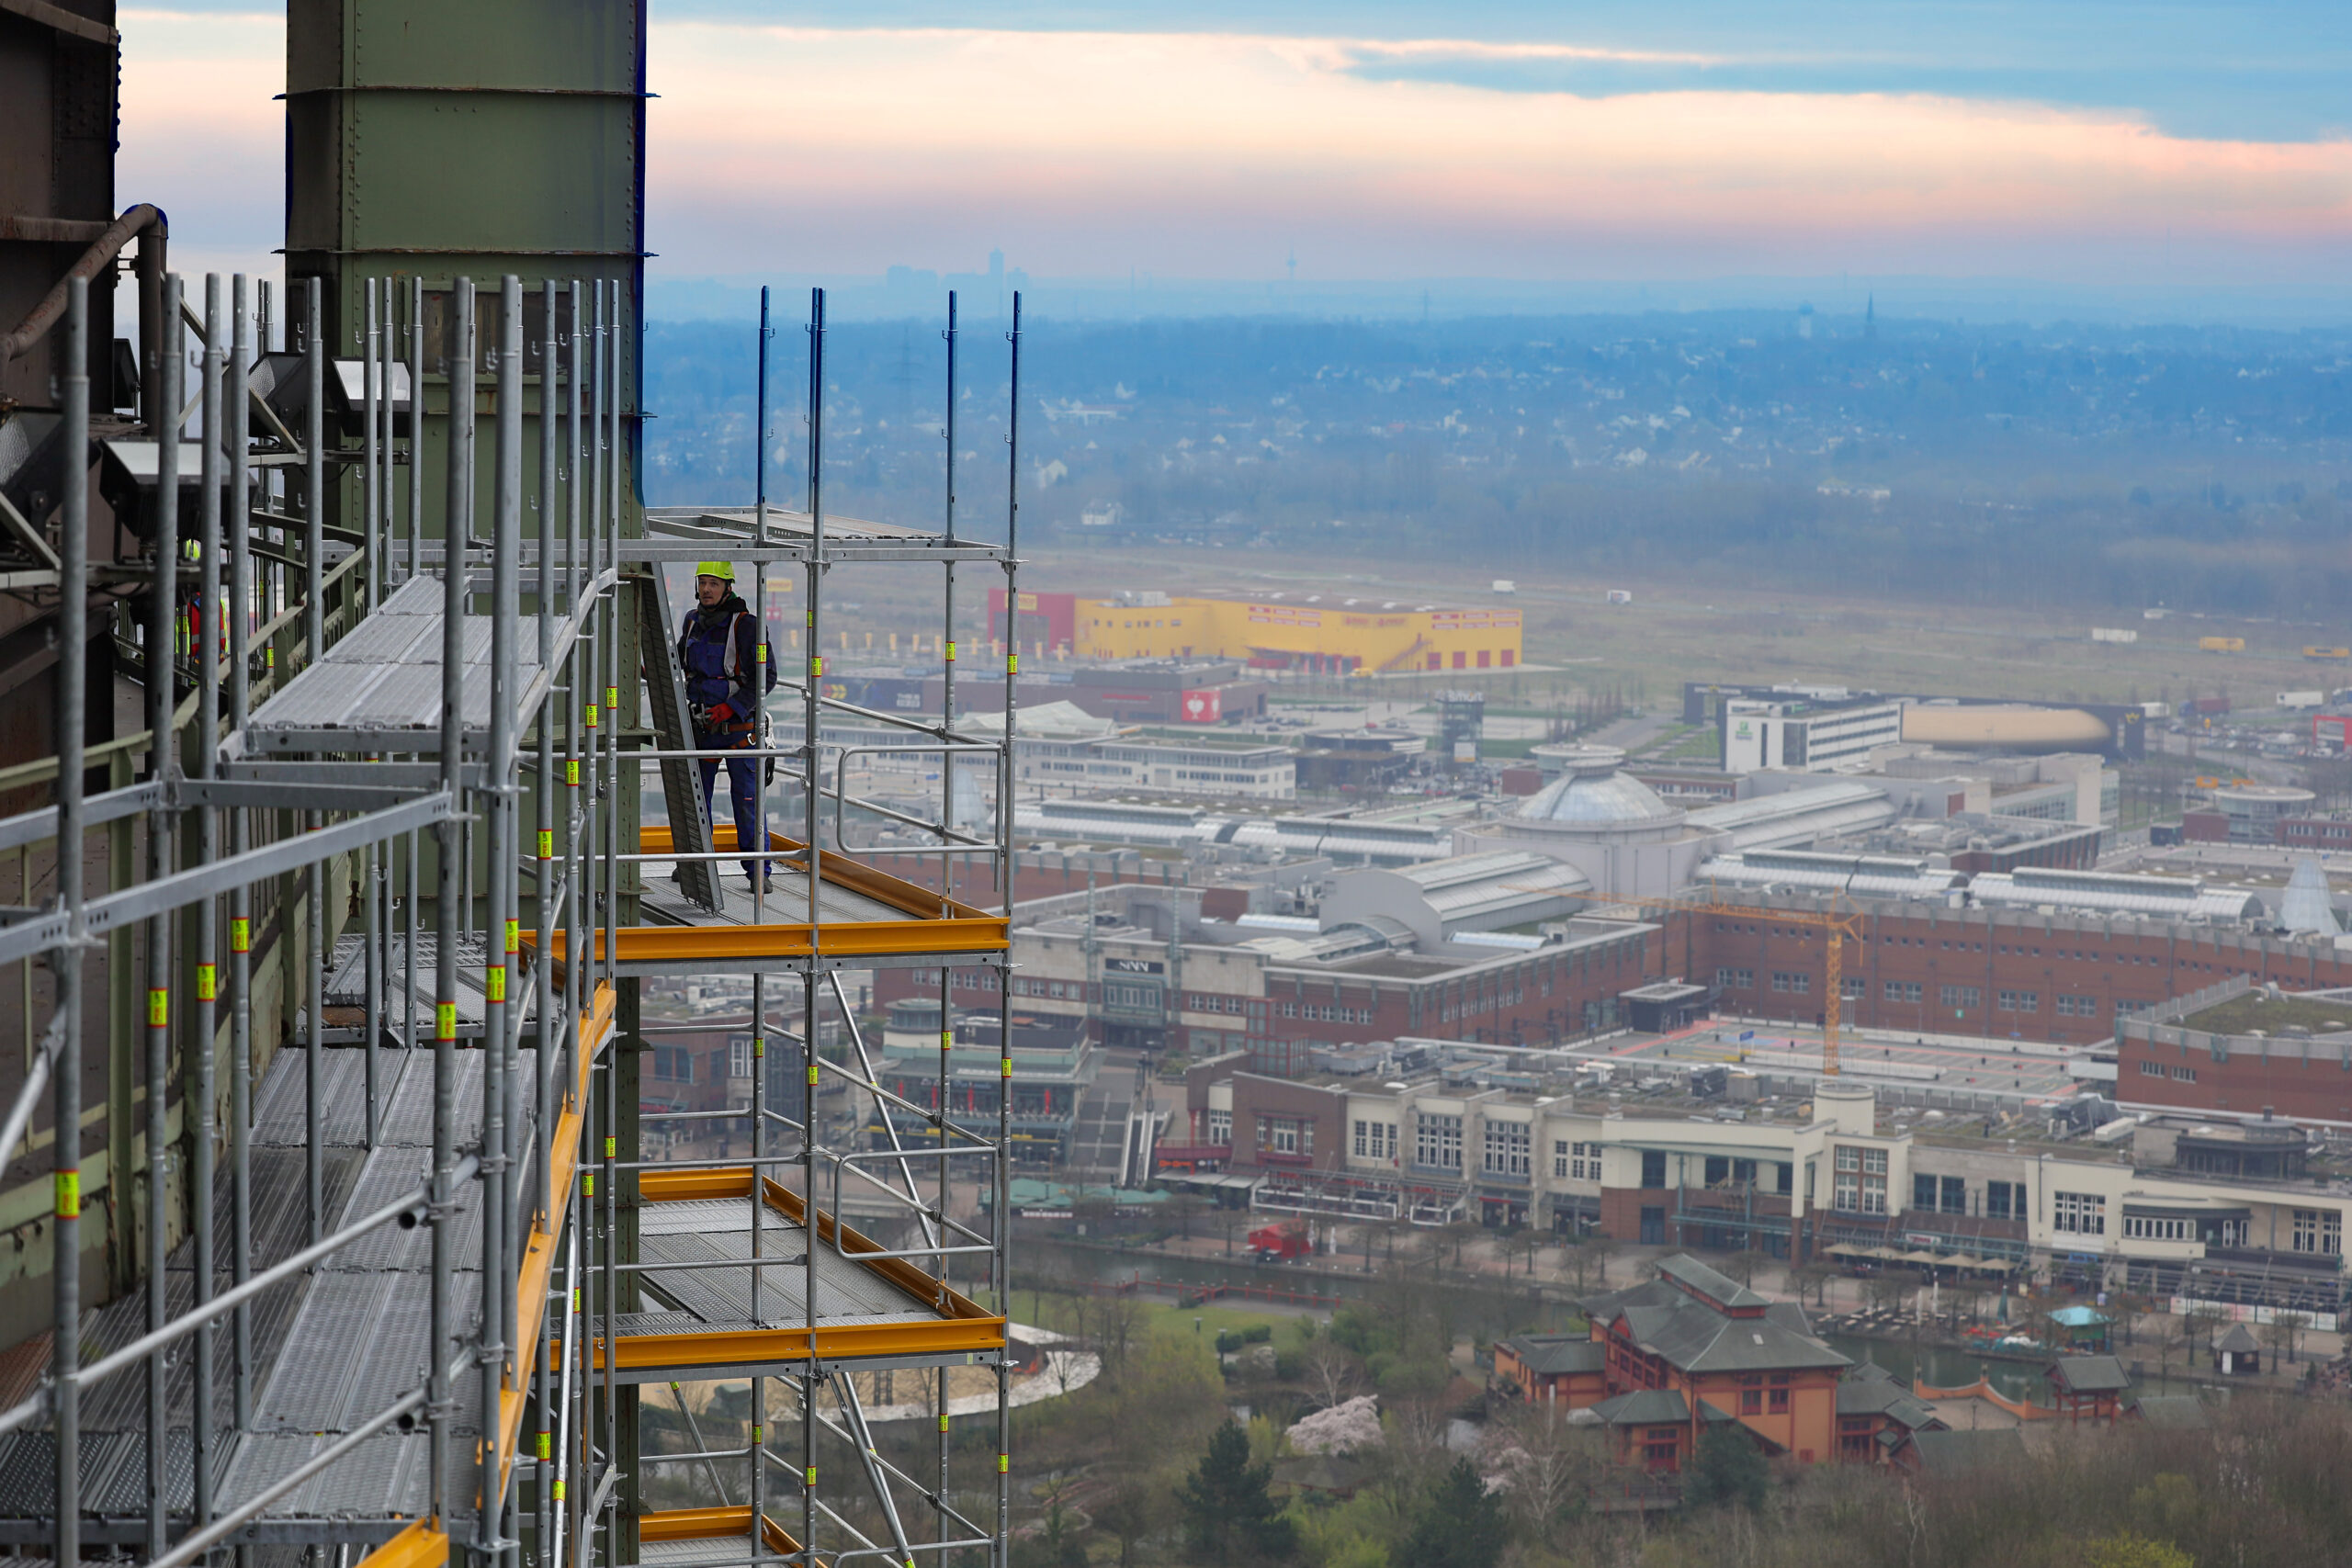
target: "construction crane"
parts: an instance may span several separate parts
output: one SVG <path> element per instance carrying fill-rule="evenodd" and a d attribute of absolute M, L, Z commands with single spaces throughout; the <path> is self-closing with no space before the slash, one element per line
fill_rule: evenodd
<path fill-rule="evenodd" d="M 1860 911 L 1830 909 L 1819 911 L 1787 910 L 1731 902 L 1715 894 L 1702 899 L 1615 895 L 1597 892 L 1565 894 L 1568 897 L 1599 904 L 1712 915 L 1763 916 L 1777 922 L 1823 931 L 1826 934 L 1823 1076 L 1838 1077 L 1842 997 L 1842 946 L 1844 939 L 1864 940 Z"/>

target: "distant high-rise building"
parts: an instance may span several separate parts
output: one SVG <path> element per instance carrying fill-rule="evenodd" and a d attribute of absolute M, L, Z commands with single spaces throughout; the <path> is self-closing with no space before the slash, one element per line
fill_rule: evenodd
<path fill-rule="evenodd" d="M 1866 298 L 1866 307 L 1864 334 L 1866 341 L 1874 341 L 1877 335 L 1875 323 L 1874 293 Z"/>

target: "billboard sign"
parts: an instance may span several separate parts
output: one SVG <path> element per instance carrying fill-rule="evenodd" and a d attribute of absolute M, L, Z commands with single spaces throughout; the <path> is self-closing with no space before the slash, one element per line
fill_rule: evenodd
<path fill-rule="evenodd" d="M 1182 694 L 1180 716 L 1183 722 L 1200 724 L 1214 723 L 1221 721 L 1221 689 L 1185 690 Z"/>

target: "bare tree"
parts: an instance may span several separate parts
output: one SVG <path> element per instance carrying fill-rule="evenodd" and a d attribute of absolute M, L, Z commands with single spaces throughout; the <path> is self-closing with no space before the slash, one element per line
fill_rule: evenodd
<path fill-rule="evenodd" d="M 2150 1329 L 2159 1356 L 2160 1373 L 2168 1377 L 2169 1363 L 2176 1350 L 2190 1350 L 2190 1325 L 2181 1318 L 2167 1314 L 2154 1317 Z"/>
<path fill-rule="evenodd" d="M 1363 1382 L 1363 1370 L 1360 1359 L 1328 1336 L 1317 1336 L 1302 1356 L 1302 1379 L 1310 1393 L 1325 1407 L 1340 1404 L 1359 1392 Z"/>
<path fill-rule="evenodd" d="M 1557 1238 L 1562 1252 L 1561 1271 L 1579 1296 L 1590 1289 L 1596 1271 L 1605 1263 L 1605 1254 L 1597 1247 L 1571 1232 Z"/>
<path fill-rule="evenodd" d="M 1607 1461 L 1593 1428 L 1569 1425 L 1564 1412 L 1547 1404 L 1513 1404 L 1490 1417 L 1482 1467 L 1500 1483 L 1510 1509 L 1531 1540 L 1542 1540 L 1577 1499 L 1581 1499 Z"/>
<path fill-rule="evenodd" d="M 1134 1295 L 1115 1294 L 1098 1300 L 1093 1314 L 1093 1337 L 1106 1371 L 1115 1373 L 1124 1367 L 1132 1344 L 1146 1320 L 1148 1310 Z"/>
<path fill-rule="evenodd" d="M 2199 1303 L 2190 1306 L 2184 1315 L 2184 1323 L 2188 1334 L 2190 1351 L 2194 1353 L 2196 1338 L 2200 1335 L 2204 1337 L 2208 1350 L 2211 1348 L 2213 1337 L 2224 1317 L 2218 1308 L 2209 1303 Z"/>

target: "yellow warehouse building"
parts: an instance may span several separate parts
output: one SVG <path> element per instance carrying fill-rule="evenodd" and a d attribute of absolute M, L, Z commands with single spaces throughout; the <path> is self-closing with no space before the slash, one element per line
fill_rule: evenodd
<path fill-rule="evenodd" d="M 1521 663 L 1521 613 L 1514 608 L 1464 608 L 1326 594 L 1272 594 L 1255 598 L 1193 597 L 1139 591 L 1105 597 L 1023 592 L 1012 631 L 1020 646 L 1067 649 L 1082 658 L 1108 660 L 1216 657 L 1245 660 L 1256 668 L 1329 673 L 1382 673 L 1508 669 Z M 1001 632 L 1005 625 L 1001 590 L 991 592 L 991 623 Z"/>

